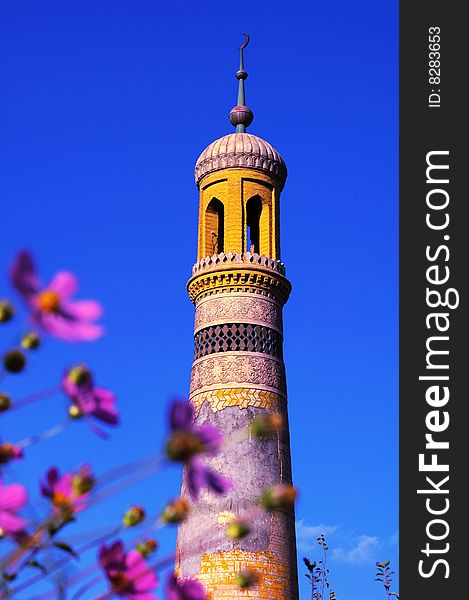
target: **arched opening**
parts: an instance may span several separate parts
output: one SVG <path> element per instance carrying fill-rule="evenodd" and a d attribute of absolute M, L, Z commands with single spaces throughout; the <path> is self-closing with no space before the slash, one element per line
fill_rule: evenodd
<path fill-rule="evenodd" d="M 223 253 L 224 249 L 224 206 L 222 202 L 216 198 L 213 198 L 207 206 L 205 218 L 205 241 L 206 246 L 205 250 L 208 255 Z"/>
<path fill-rule="evenodd" d="M 247 250 L 249 251 L 253 248 L 254 252 L 260 253 L 260 220 L 262 209 L 262 202 L 260 196 L 254 196 L 249 199 L 246 205 L 246 219 L 247 229 L 246 242 Z"/>

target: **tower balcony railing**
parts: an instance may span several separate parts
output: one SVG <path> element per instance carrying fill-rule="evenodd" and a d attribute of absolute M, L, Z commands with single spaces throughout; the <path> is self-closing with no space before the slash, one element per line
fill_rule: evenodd
<path fill-rule="evenodd" d="M 279 260 L 270 258 L 262 254 L 248 252 L 234 253 L 231 252 L 215 254 L 204 258 L 195 263 L 192 269 L 192 277 L 204 271 L 217 267 L 242 265 L 258 267 L 270 269 L 275 271 L 285 277 L 285 266 L 283 262 Z"/>

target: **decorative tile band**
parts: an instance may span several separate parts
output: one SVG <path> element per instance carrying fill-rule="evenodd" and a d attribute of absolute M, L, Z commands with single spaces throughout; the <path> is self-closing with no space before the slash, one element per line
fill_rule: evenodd
<path fill-rule="evenodd" d="M 226 324 L 210 326 L 200 330 L 194 335 L 194 360 L 211 354 L 232 351 L 238 351 L 262 353 L 267 354 L 282 359 L 283 355 L 282 348 L 282 335 L 276 330 L 260 325 L 240 323 L 224 323 Z"/>
<path fill-rule="evenodd" d="M 208 390 L 194 395 L 190 398 L 196 417 L 205 401 L 209 404 L 213 412 L 218 412 L 228 407 L 232 407 L 236 406 L 240 408 L 254 407 L 269 410 L 281 410 L 285 404 L 285 399 L 277 393 L 271 391 L 252 388 L 224 388 L 220 389 Z"/>
<path fill-rule="evenodd" d="M 210 325 L 232 322 L 254 323 L 275 329 L 281 333 L 282 331 L 282 310 L 280 304 L 276 301 L 267 297 L 257 294 L 248 293 L 242 294 L 229 293 L 209 296 L 200 301 L 196 307 L 195 322 L 195 332 Z"/>
<path fill-rule="evenodd" d="M 280 391 L 285 391 L 285 374 L 284 365 L 281 360 L 265 355 L 252 353 L 230 352 L 201 358 L 195 361 L 192 368 L 190 390 L 191 396 L 198 390 L 215 385 L 229 386 L 237 383 L 254 385 L 261 384 Z"/>

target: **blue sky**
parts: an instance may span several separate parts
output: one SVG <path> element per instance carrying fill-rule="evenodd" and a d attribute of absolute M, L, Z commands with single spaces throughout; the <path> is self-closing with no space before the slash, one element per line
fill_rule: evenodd
<path fill-rule="evenodd" d="M 255 8 L 203 4 L 168 15 L 149 2 L 54 3 L 46 0 L 39 5 L 29 2 L 3 2 L 1 8 L 0 189 L 2 226 L 0 268 L 4 273 L 18 248 L 29 247 L 35 254 L 45 281 L 61 268 L 78 273 L 82 297 L 97 297 L 105 307 L 106 336 L 94 344 L 73 345 L 51 340 L 33 357 L 24 376 L 5 380 L 2 387 L 16 395 L 54 385 L 65 366 L 84 360 L 93 367 L 99 383 L 117 392 L 124 425 L 106 443 L 78 424 L 61 436 L 29 449 L 26 461 L 11 468 L 7 477 L 34 485 L 50 463 L 67 470 L 88 459 L 98 472 L 158 449 L 165 429 L 165 408 L 171 396 L 187 394 L 192 356 L 193 309 L 184 289 L 196 256 L 198 194 L 192 177 L 195 160 L 209 142 L 233 130 L 226 117 L 236 102 L 237 49 L 246 30 L 252 37 L 246 53 L 247 102 L 256 116 L 249 131 L 270 141 L 286 160 L 289 172 L 281 207 L 282 256 L 294 289 L 285 310 L 285 360 L 287 366 L 294 480 L 301 492 L 297 507 L 299 556 L 317 557 L 314 538 L 324 532 L 329 540 L 331 579 L 339 600 L 377 599 L 384 596 L 374 578 L 374 561 L 390 559 L 397 566 L 398 501 L 397 470 L 397 242 L 397 3 L 372 1 L 317 3 L 287 8 L 274 2 Z M 129 503 L 141 503 L 156 514 L 167 497 L 178 493 L 179 471 L 154 476 L 85 515 L 83 529 L 112 525 Z M 2 438 L 16 441 L 61 421 L 65 402 L 57 397 L 2 418 Z M 4 349 L 19 328 L 19 320 L 0 331 Z M 170 552 L 175 532 L 161 534 L 161 553 Z M 0 296 L 12 295 L 4 277 L 0 282 Z M 302 599 L 309 597 L 301 564 Z"/>

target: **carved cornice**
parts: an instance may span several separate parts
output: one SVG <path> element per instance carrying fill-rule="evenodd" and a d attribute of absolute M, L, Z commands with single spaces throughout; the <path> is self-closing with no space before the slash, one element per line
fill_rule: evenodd
<path fill-rule="evenodd" d="M 212 270 L 204 271 L 192 277 L 187 284 L 187 288 L 190 299 L 195 303 L 198 297 L 212 293 L 232 291 L 262 293 L 269 295 L 279 300 L 282 305 L 287 301 L 291 290 L 291 284 L 284 276 L 272 270 L 261 268 L 255 268 L 233 264 L 222 270 Z"/>
<path fill-rule="evenodd" d="M 206 257 L 195 263 L 192 269 L 193 276 L 203 271 L 224 268 L 232 265 L 237 266 L 244 264 L 255 267 L 260 267 L 265 269 L 274 270 L 285 277 L 285 266 L 283 262 L 279 260 L 270 258 L 264 255 L 260 255 L 256 253 L 247 252 L 243 253 L 232 253 L 232 252 L 216 254 Z"/>

